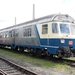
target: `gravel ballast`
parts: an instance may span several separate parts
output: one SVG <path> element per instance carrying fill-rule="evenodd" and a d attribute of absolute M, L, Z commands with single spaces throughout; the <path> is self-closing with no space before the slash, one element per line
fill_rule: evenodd
<path fill-rule="evenodd" d="M 69 67 L 67 71 L 63 72 L 63 71 L 60 70 L 62 69 L 58 70 L 55 68 L 47 68 L 37 64 L 26 61 L 19 59 L 20 58 L 17 59 L 11 56 L 3 54 L 4 53 L 0 53 L 0 56 L 4 57 L 4 58 L 9 60 L 19 65 L 24 67 L 37 73 L 41 75 L 75 75 L 75 68 L 73 67 Z"/>

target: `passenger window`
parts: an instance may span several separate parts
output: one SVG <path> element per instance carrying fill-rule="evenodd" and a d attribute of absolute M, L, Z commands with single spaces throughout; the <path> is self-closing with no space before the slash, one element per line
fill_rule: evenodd
<path fill-rule="evenodd" d="M 48 32 L 48 25 L 46 24 L 44 25 L 42 25 L 42 34 L 47 34 Z"/>
<path fill-rule="evenodd" d="M 52 23 L 52 32 L 54 33 L 58 33 L 58 27 L 57 23 Z"/>
<path fill-rule="evenodd" d="M 23 32 L 23 36 L 26 37 L 27 35 L 27 29 L 24 29 Z"/>
<path fill-rule="evenodd" d="M 2 34 L 0 32 L 0 38 L 2 38 Z"/>
<path fill-rule="evenodd" d="M 19 33 L 19 32 L 18 28 L 16 31 L 15 29 L 15 37 L 18 37 Z"/>
<path fill-rule="evenodd" d="M 32 35 L 31 28 L 24 28 L 23 32 L 23 36 L 26 37 L 30 37 Z"/>
<path fill-rule="evenodd" d="M 9 37 L 12 37 L 12 31 L 9 31 Z"/>
<path fill-rule="evenodd" d="M 5 38 L 8 38 L 8 31 L 6 31 L 5 36 Z"/>
<path fill-rule="evenodd" d="M 31 36 L 31 28 L 28 28 L 28 36 Z"/>

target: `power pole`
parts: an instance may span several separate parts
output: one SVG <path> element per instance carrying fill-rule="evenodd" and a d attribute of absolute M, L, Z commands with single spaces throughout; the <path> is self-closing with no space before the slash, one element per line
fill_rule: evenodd
<path fill-rule="evenodd" d="M 35 18 L 35 4 L 33 4 L 33 21 Z"/>

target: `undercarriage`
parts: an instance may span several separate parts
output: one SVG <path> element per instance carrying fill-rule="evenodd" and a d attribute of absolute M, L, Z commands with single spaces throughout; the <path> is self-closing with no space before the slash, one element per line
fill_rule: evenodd
<path fill-rule="evenodd" d="M 66 58 L 73 56 L 74 56 L 74 52 L 73 52 L 72 48 L 65 46 L 62 47 L 61 46 L 57 52 L 57 56 L 60 57 L 68 57 Z"/>

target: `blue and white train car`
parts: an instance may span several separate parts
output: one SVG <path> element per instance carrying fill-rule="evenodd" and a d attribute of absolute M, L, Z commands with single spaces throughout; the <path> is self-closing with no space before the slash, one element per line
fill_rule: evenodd
<path fill-rule="evenodd" d="M 75 53 L 75 22 L 73 18 L 68 15 L 60 14 L 54 14 L 52 15 L 51 15 L 37 19 L 23 23 L 19 24 L 15 26 L 13 26 L 6 28 L 0 30 L 0 45 L 1 47 L 10 46 L 10 47 L 15 49 L 17 50 L 24 51 L 26 49 L 31 52 L 34 53 L 42 55 L 57 55 L 59 57 L 69 57 L 73 54 Z"/>

